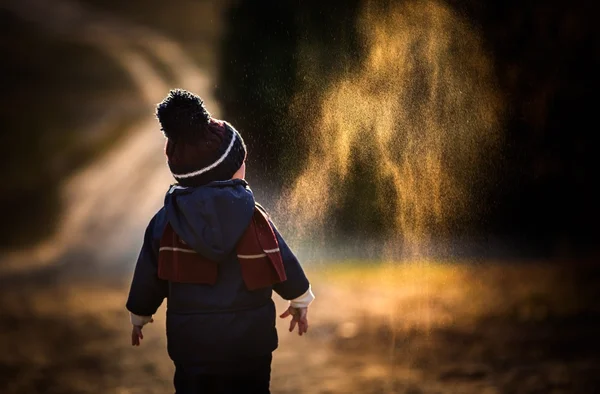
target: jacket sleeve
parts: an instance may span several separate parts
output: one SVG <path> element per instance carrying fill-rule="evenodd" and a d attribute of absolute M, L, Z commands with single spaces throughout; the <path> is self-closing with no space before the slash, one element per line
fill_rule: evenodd
<path fill-rule="evenodd" d="M 277 238 L 286 274 L 287 280 L 283 282 L 274 285 L 273 290 L 283 298 L 286 300 L 293 300 L 301 296 L 310 291 L 310 284 L 298 260 L 285 242 L 285 241 L 273 224 L 271 224 Z"/>
<path fill-rule="evenodd" d="M 159 213 L 152 219 L 145 232 L 144 241 L 137 261 L 126 306 L 131 313 L 141 316 L 150 316 L 155 313 L 162 303 L 164 298 L 168 296 L 168 281 L 162 280 L 158 278 L 158 252 L 160 241 L 154 238 L 154 234 L 158 225 L 157 220 Z"/>

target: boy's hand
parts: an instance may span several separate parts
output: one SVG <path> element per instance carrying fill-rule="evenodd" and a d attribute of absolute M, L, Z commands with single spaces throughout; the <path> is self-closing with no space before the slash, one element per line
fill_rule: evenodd
<path fill-rule="evenodd" d="M 131 336 L 132 342 L 132 346 L 139 346 L 140 342 L 143 338 L 142 327 L 133 325 L 132 328 L 132 332 Z"/>
<path fill-rule="evenodd" d="M 290 323 L 289 331 L 292 333 L 297 323 L 298 327 L 298 333 L 300 336 L 307 332 L 308 328 L 308 321 L 307 316 L 308 308 L 297 308 L 290 306 L 279 318 L 287 318 L 288 316 L 292 316 L 292 319 Z"/>
<path fill-rule="evenodd" d="M 140 346 L 141 340 L 143 340 L 142 326 L 134 325 L 132 325 L 132 332 L 131 336 L 132 342 L 132 346 Z M 152 319 L 148 322 L 152 323 L 154 319 Z"/>

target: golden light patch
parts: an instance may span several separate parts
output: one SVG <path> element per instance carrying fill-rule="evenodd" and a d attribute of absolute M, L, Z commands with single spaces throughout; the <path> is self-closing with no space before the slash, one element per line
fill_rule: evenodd
<path fill-rule="evenodd" d="M 380 211 L 396 230 L 386 247 L 391 256 L 417 257 L 431 235 L 444 230 L 449 221 L 471 212 L 470 191 L 475 185 L 475 177 L 482 177 L 482 165 L 497 144 L 499 117 L 501 106 L 495 83 L 492 65 L 482 46 L 476 30 L 444 3 L 431 0 L 419 0 L 383 7 L 367 1 L 359 20 L 359 27 L 366 49 L 358 70 L 346 73 L 323 94 L 317 124 L 306 131 L 310 144 L 310 152 L 305 167 L 293 185 L 282 198 L 282 209 L 295 225 L 298 232 L 308 233 L 321 225 L 346 192 L 344 186 L 356 161 L 368 159 L 375 170 L 372 184 L 378 191 Z M 298 95 L 319 96 L 308 90 Z"/>

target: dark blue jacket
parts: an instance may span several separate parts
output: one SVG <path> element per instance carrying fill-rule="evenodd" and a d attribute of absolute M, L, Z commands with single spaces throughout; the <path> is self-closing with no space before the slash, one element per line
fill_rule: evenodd
<path fill-rule="evenodd" d="M 167 297 L 167 333 L 168 351 L 171 358 L 177 364 L 189 365 L 224 362 L 267 355 L 277 348 L 277 334 L 275 328 L 275 307 L 271 298 L 273 289 L 286 301 L 296 298 L 308 291 L 309 283 L 298 261 L 281 236 L 275 229 L 287 277 L 286 281 L 267 288 L 251 291 L 247 290 L 243 281 L 235 250 L 236 244 L 249 224 L 255 208 L 254 195 L 244 180 L 232 180 L 211 183 L 198 188 L 171 187 L 165 198 L 165 205 L 152 219 L 146 231 L 142 248 L 136 266 L 127 303 L 127 309 L 134 314 L 147 316 L 155 314 L 163 299 Z M 183 241 L 203 256 L 219 263 L 218 281 L 215 285 L 175 283 L 158 279 L 157 272 L 159 244 L 165 227 L 168 222 Z"/>

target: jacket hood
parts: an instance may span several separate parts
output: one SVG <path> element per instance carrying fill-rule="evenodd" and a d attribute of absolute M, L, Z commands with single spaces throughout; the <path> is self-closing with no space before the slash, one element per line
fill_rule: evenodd
<path fill-rule="evenodd" d="M 177 185 L 172 186 L 165 197 L 165 209 L 168 221 L 181 239 L 198 253 L 207 258 L 214 261 L 222 261 L 230 255 L 249 224 L 254 212 L 255 204 L 253 193 L 244 180 L 237 179 L 226 181 L 216 181 L 200 187 L 185 187 Z"/>

